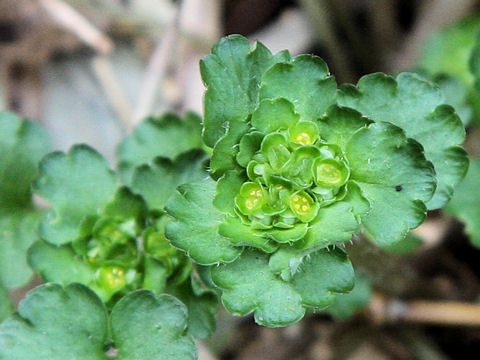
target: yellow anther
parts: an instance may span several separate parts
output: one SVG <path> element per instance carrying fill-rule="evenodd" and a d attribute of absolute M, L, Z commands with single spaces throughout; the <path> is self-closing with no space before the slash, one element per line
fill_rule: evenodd
<path fill-rule="evenodd" d="M 304 205 L 301 207 L 301 209 L 303 212 L 307 212 L 310 208 L 310 206 Z"/>
<path fill-rule="evenodd" d="M 296 211 L 300 211 L 301 207 L 299 204 L 296 204 L 293 206 Z"/>
<path fill-rule="evenodd" d="M 311 138 L 310 134 L 306 133 L 307 132 L 302 132 L 295 137 L 294 141 L 303 145 L 311 145 L 313 142 Z"/>
<path fill-rule="evenodd" d="M 292 202 L 299 202 L 301 198 L 297 195 L 295 195 L 292 200 L 294 201 Z"/>
<path fill-rule="evenodd" d="M 253 190 L 249 193 L 249 194 L 253 196 L 255 196 L 257 193 L 257 191 Z"/>

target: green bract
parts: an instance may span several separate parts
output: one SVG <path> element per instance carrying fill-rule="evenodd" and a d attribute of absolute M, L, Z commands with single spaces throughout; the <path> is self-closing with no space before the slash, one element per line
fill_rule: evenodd
<path fill-rule="evenodd" d="M 273 55 L 259 42 L 252 48 L 244 37 L 233 35 L 221 40 L 201 63 L 202 76 L 206 86 L 205 105 L 204 140 L 213 150 L 210 166 L 213 179 L 181 186 L 165 207 L 174 220 L 167 224 L 166 235 L 175 247 L 183 250 L 196 262 L 203 265 L 222 264 L 211 268 L 212 281 L 221 289 L 224 305 L 233 313 L 243 315 L 253 311 L 257 322 L 269 326 L 281 326 L 300 320 L 306 307 L 325 308 L 335 300 L 335 293 L 348 292 L 353 285 L 354 275 L 348 259 L 336 246 L 351 239 L 361 224 L 377 244 L 388 246 L 403 240 L 409 230 L 424 222 L 428 205 L 433 208 L 443 205 L 452 194 L 454 185 L 464 176 L 468 161 L 460 144 L 464 137 L 463 127 L 453 108 L 442 104 L 438 89 L 414 74 L 402 74 L 396 79 L 379 74 L 364 78 L 357 88 L 344 86 L 339 93 L 326 65 L 319 57 L 304 55 L 292 57 L 285 52 Z"/>

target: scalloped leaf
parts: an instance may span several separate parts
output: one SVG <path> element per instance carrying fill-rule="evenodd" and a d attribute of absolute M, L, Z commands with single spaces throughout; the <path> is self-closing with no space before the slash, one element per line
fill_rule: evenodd
<path fill-rule="evenodd" d="M 242 248 L 236 247 L 226 238 L 222 236 L 218 233 L 218 227 L 222 222 L 225 215 L 213 205 L 213 201 L 216 190 L 216 183 L 210 179 L 205 181 L 181 185 L 168 201 L 165 208 L 168 214 L 175 219 L 169 222 L 166 227 L 166 236 L 174 247 L 178 248 L 184 251 L 196 262 L 203 265 L 210 265 L 222 262 L 228 262 L 232 261 L 238 257 L 242 251 Z"/>
<path fill-rule="evenodd" d="M 328 68 L 325 62 L 319 57 L 308 55 L 298 55 L 289 63 L 278 63 L 271 67 L 262 77 L 262 86 L 260 90 L 260 99 L 266 99 L 285 98 L 295 105 L 295 109 L 301 116 L 303 120 L 314 120 L 320 118 L 325 112 L 330 105 L 334 104 L 336 100 L 337 86 L 334 77 L 330 76 Z"/>
<path fill-rule="evenodd" d="M 255 250 L 244 250 L 242 255 L 232 263 L 211 267 L 212 280 L 222 291 L 222 301 L 227 310 L 236 315 L 242 316 L 254 312 L 255 321 L 259 324 L 271 327 L 285 326 L 298 321 L 304 316 L 307 307 L 324 308 L 330 305 L 335 299 L 335 293 L 346 292 L 353 288 L 354 276 L 353 269 L 345 253 L 339 249 L 333 250 L 322 249 L 305 257 L 297 272 L 289 282 L 283 280 L 269 268 L 269 255 Z"/>
<path fill-rule="evenodd" d="M 0 213 L 9 212 L 16 208 L 20 208 L 31 207 L 31 182 L 38 176 L 38 163 L 43 156 L 50 150 L 50 144 L 48 135 L 43 127 L 38 123 L 23 119 L 13 113 L 5 112 L 0 112 Z"/>
<path fill-rule="evenodd" d="M 351 166 L 351 179 L 357 183 L 365 197 L 370 201 L 371 209 L 362 219 L 362 223 L 373 239 L 379 245 L 387 245 L 404 239 L 409 230 L 418 226 L 425 220 L 427 210 L 425 204 L 431 198 L 435 188 L 435 175 L 431 163 L 425 160 L 421 146 L 413 140 L 406 138 L 404 132 L 399 128 L 388 123 L 375 123 L 359 130 L 351 137 L 346 148 L 346 154 Z"/>
<path fill-rule="evenodd" d="M 64 288 L 55 284 L 48 284 L 36 288 L 28 293 L 26 298 L 20 303 L 18 313 L 6 319 L 0 326 L 0 359 L 11 360 L 38 360 L 36 359 L 62 360 L 66 358 L 92 360 L 104 359 L 104 343 L 107 338 L 108 327 L 106 310 L 100 299 L 90 289 L 78 284 L 70 285 Z"/>
<path fill-rule="evenodd" d="M 156 158 L 151 165 L 145 164 L 136 168 L 132 180 L 132 190 L 137 193 L 143 196 L 151 210 L 162 210 L 171 195 L 178 186 L 185 183 L 199 181 L 206 178 L 208 175 L 205 168 L 206 154 L 200 150 L 193 150 L 186 153 L 181 154 L 173 161 L 166 158 Z"/>
<path fill-rule="evenodd" d="M 86 216 L 97 215 L 109 201 L 112 197 L 116 189 L 116 180 L 114 172 L 110 170 L 106 161 L 101 155 L 91 148 L 85 145 L 74 145 L 67 154 L 60 152 L 54 152 L 46 156 L 40 163 L 40 177 L 34 184 L 35 192 L 50 202 L 53 207 L 40 226 L 40 236 L 45 240 L 56 245 L 61 245 L 69 242 L 76 238 L 80 224 Z"/>
<path fill-rule="evenodd" d="M 8 316 L 12 313 L 13 313 L 14 309 L 13 305 L 11 302 L 8 291 L 4 288 L 5 287 L 0 286 L 0 323 Z"/>
<path fill-rule="evenodd" d="M 169 295 L 161 295 L 155 296 L 151 291 L 143 290 L 137 290 L 122 298 L 114 307 L 111 314 L 112 335 L 118 352 L 117 359 L 122 360 L 146 360 L 163 359 L 182 360 L 197 359 L 195 343 L 191 335 L 187 334 L 187 312 L 185 307 L 180 301 Z"/>
<path fill-rule="evenodd" d="M 176 115 L 172 114 L 166 114 L 160 117 L 151 117 L 146 119 L 135 128 L 132 134 L 124 139 L 120 144 L 117 150 L 117 154 L 119 161 L 118 167 L 121 178 L 125 184 L 130 185 L 135 168 L 144 164 L 150 164 L 156 157 L 162 157 L 173 160 L 182 153 L 198 148 L 202 148 L 201 127 L 201 120 L 200 116 L 192 112 L 188 112 L 183 119 Z"/>
<path fill-rule="evenodd" d="M 65 285 L 75 282 L 84 284 L 88 284 L 95 278 L 94 270 L 80 258 L 76 254 L 73 250 L 70 245 L 66 245 L 59 247 L 55 246 L 44 241 L 38 241 L 29 248 L 28 253 L 28 260 L 33 269 L 47 282 L 56 282 Z"/>
<path fill-rule="evenodd" d="M 441 92 L 435 85 L 413 73 L 402 73 L 395 79 L 384 74 L 379 73 L 365 76 L 359 80 L 357 88 L 349 85 L 341 87 L 339 94 L 339 105 L 350 107 L 377 122 L 386 121 L 400 127 L 405 131 L 407 136 L 417 141 L 423 146 L 427 160 L 431 161 L 434 165 L 438 183 L 435 194 L 427 205 L 430 210 L 442 207 L 453 196 L 453 188 L 464 176 L 468 167 L 468 159 L 464 150 L 459 145 L 464 141 L 465 131 L 459 117 L 450 106 L 442 105 L 443 99 Z"/>
<path fill-rule="evenodd" d="M 26 255 L 29 246 L 38 238 L 36 230 L 43 214 L 44 213 L 24 210 L 19 210 L 4 216 L 0 216 L 0 283 L 8 289 L 17 288 L 22 286 L 29 282 L 33 274 L 27 262 Z"/>
<path fill-rule="evenodd" d="M 473 245 L 480 248 L 480 189 L 479 185 L 480 173 L 480 158 L 471 161 L 469 170 L 463 182 L 458 185 L 454 196 L 445 208 L 446 212 L 456 217 L 464 223 L 465 223 L 465 231 L 470 238 Z"/>
<path fill-rule="evenodd" d="M 287 51 L 273 55 L 263 44 L 256 42 L 252 49 L 249 42 L 245 37 L 238 35 L 231 35 L 220 40 L 212 49 L 212 53 L 206 56 L 200 63 L 200 68 L 203 81 L 207 88 L 204 99 L 205 116 L 203 137 L 206 145 L 213 148 L 218 140 L 225 135 L 226 131 L 231 127 L 233 122 L 244 122 L 258 105 L 260 81 L 262 75 L 269 67 L 278 62 L 287 62 L 291 59 Z"/>
<path fill-rule="evenodd" d="M 126 360 L 155 360 L 161 358 L 178 360 L 196 359 L 195 344 L 192 337 L 186 333 L 186 309 L 177 299 L 167 295 L 154 296 L 152 292 L 145 290 L 135 291 L 122 298 L 114 307 L 109 318 L 105 307 L 99 298 L 88 288 L 80 284 L 72 284 L 63 288 L 57 284 L 47 284 L 31 290 L 20 304 L 18 313 L 6 319 L 0 326 L 0 359 L 17 360 L 36 359 L 63 360 L 67 358 L 87 360 L 105 360 L 105 346 L 109 340 L 109 328 L 113 336 L 114 345 L 118 351 L 116 358 Z"/>

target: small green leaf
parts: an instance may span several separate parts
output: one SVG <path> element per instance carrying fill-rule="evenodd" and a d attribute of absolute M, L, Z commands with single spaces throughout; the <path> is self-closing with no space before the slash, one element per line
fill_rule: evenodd
<path fill-rule="evenodd" d="M 20 303 L 18 313 L 6 319 L 0 326 L 0 359 L 7 360 L 66 360 L 64 359 L 104 360 L 104 343 L 107 338 L 107 312 L 100 299 L 90 289 L 78 284 L 69 285 L 64 288 L 55 284 L 48 284 L 36 288 L 28 293 L 26 298 Z"/>
<path fill-rule="evenodd" d="M 202 147 L 201 130 L 201 118 L 194 113 L 186 113 L 184 120 L 173 114 L 166 114 L 160 117 L 153 117 L 145 119 L 141 124 L 137 126 L 131 135 L 126 138 L 118 147 L 117 154 L 119 161 L 119 170 L 122 180 L 125 184 L 130 185 L 133 173 L 136 167 L 145 164 L 150 164 L 156 157 L 163 157 L 173 160 L 182 153 L 194 149 Z"/>
<path fill-rule="evenodd" d="M 369 277 L 363 273 L 357 273 L 355 277 L 355 285 L 353 289 L 350 293 L 338 295 L 335 302 L 331 307 L 327 309 L 327 312 L 337 319 L 345 319 L 354 315 L 356 311 L 366 307 L 370 302 L 372 294 L 372 289 Z"/>
<path fill-rule="evenodd" d="M 351 240 L 354 232 L 358 230 L 359 225 L 354 215 L 352 205 L 342 201 L 320 209 L 316 218 L 310 223 L 308 232 L 303 243 L 303 248 L 318 247 L 324 247 L 345 242 Z"/>
<path fill-rule="evenodd" d="M 338 145 L 344 152 L 347 143 L 353 134 L 355 132 L 359 129 L 366 126 L 372 122 L 361 115 L 362 114 L 353 109 L 340 107 L 335 105 L 329 108 L 325 116 L 318 121 L 318 125 L 321 138 L 325 140 L 328 143 Z"/>
<path fill-rule="evenodd" d="M 175 161 L 165 158 L 156 158 L 151 165 L 145 164 L 136 168 L 132 180 L 132 190 L 137 193 L 143 196 L 151 210 L 162 210 L 167 200 L 178 186 L 185 183 L 199 181 L 208 177 L 205 167 L 206 154 L 200 150 L 193 150 L 179 155 Z"/>
<path fill-rule="evenodd" d="M 456 217 L 460 220 L 465 223 L 465 230 L 471 239 L 473 245 L 480 248 L 480 189 L 479 185 L 480 173 L 480 158 L 471 161 L 467 175 L 463 181 L 456 189 L 455 195 L 445 208 L 446 212 Z"/>
<path fill-rule="evenodd" d="M 55 152 L 48 155 L 40 162 L 40 177 L 34 184 L 34 191 L 51 203 L 52 209 L 41 225 L 40 230 L 40 236 L 45 240 L 56 245 L 65 244 L 75 239 L 78 234 L 78 229 L 82 221 L 86 216 L 95 215 L 109 202 L 116 189 L 116 182 L 115 175 L 103 157 L 94 150 L 85 145 L 74 145 L 68 153 Z"/>
<path fill-rule="evenodd" d="M 204 339 L 212 335 L 216 327 L 216 321 L 215 316 L 218 306 L 218 301 L 217 297 L 213 291 L 202 288 L 197 279 L 191 276 L 191 278 L 179 285 L 175 286 L 168 290 L 168 293 L 176 297 L 184 303 L 188 311 L 188 329 L 195 338 Z"/>
<path fill-rule="evenodd" d="M 50 147 L 48 135 L 41 125 L 37 123 L 23 119 L 11 113 L 5 112 L 0 112 L 0 214 L 3 212 L 9 212 L 13 208 L 19 208 L 31 207 L 31 183 L 38 173 L 38 163 L 43 156 L 49 151 Z"/>
<path fill-rule="evenodd" d="M 103 215 L 117 219 L 127 220 L 132 219 L 136 220 L 138 223 L 142 223 L 147 214 L 147 207 L 145 201 L 141 196 L 133 194 L 129 188 L 122 186 L 115 193 L 113 198 L 106 206 L 103 212 Z"/>
<path fill-rule="evenodd" d="M 363 224 L 378 245 L 387 245 L 402 240 L 410 229 L 418 226 L 424 221 L 426 214 L 426 207 L 424 203 L 430 199 L 435 189 L 435 181 L 433 168 L 430 162 L 426 161 L 423 155 L 421 146 L 417 142 L 406 138 L 401 129 L 388 123 L 375 123 L 357 131 L 351 138 L 347 145 L 346 152 L 351 168 L 351 179 L 356 182 L 371 205 L 371 209 L 362 219 Z"/>
<path fill-rule="evenodd" d="M 203 137 L 206 145 L 213 148 L 219 139 L 224 136 L 227 130 L 232 127 L 232 123 L 244 122 L 257 106 L 259 100 L 258 95 L 261 76 L 270 66 L 277 62 L 289 61 L 290 57 L 286 51 L 273 56 L 267 48 L 257 41 L 251 50 L 249 41 L 241 35 L 231 35 L 220 40 L 212 49 L 212 53 L 204 58 L 199 65 L 204 83 L 207 88 L 204 99 L 205 116 Z"/>
<path fill-rule="evenodd" d="M 210 175 L 215 179 L 219 178 L 227 171 L 232 170 L 236 170 L 238 166 L 236 159 L 239 150 L 237 146 L 250 127 L 249 124 L 241 122 L 232 122 L 225 134 L 219 140 L 215 145 L 210 162 Z"/>
<path fill-rule="evenodd" d="M 137 290 L 122 298 L 114 307 L 111 314 L 112 335 L 118 352 L 117 359 L 122 360 L 144 360 L 165 359 L 180 360 L 197 359 L 195 343 L 192 337 L 187 334 L 187 312 L 184 305 L 174 298 L 168 295 L 155 296 L 152 292 L 145 290 Z"/>
<path fill-rule="evenodd" d="M 285 326 L 298 321 L 304 316 L 306 307 L 323 308 L 329 306 L 335 299 L 335 293 L 349 291 L 353 286 L 354 277 L 353 269 L 344 252 L 340 250 L 327 250 L 323 249 L 306 256 L 298 267 L 298 272 L 292 277 L 290 282 L 285 281 L 273 272 L 269 265 L 268 255 L 256 250 L 245 250 L 241 256 L 230 264 L 225 264 L 211 268 L 212 280 L 222 291 L 222 300 L 224 305 L 232 314 L 242 316 L 254 311 L 255 321 L 260 324 L 271 327 Z"/>
<path fill-rule="evenodd" d="M 36 233 L 37 228 L 42 216 L 41 212 L 28 211 L 26 210 L 22 211 L 18 210 L 7 215 L 0 216 L 0 284 L 9 289 L 17 288 L 26 284 L 30 279 L 32 275 L 32 271 L 27 263 L 26 254 L 29 247 L 38 237 Z"/>
<path fill-rule="evenodd" d="M 215 196 L 216 184 L 212 179 L 201 182 L 181 185 L 168 201 L 166 205 L 166 211 L 175 219 L 166 225 L 166 237 L 171 241 L 172 245 L 186 252 L 196 262 L 203 265 L 211 265 L 216 263 L 233 261 L 241 253 L 242 249 L 234 246 L 229 240 L 218 233 L 218 228 L 224 217 L 223 213 L 216 209 L 212 202 Z"/>
<path fill-rule="evenodd" d="M 8 291 L 0 285 L 0 323 L 8 316 L 12 313 L 13 313 L 14 309 L 13 305 L 11 302 Z"/>
<path fill-rule="evenodd" d="M 240 221 L 238 217 L 234 217 L 229 216 L 225 220 L 219 227 L 219 234 L 230 240 L 233 245 L 240 246 L 249 246 L 258 248 L 268 253 L 274 252 L 278 248 L 277 244 L 266 237 L 264 232 L 252 229 L 252 227 L 244 224 Z"/>
<path fill-rule="evenodd" d="M 403 129 L 407 136 L 417 141 L 423 146 L 426 158 L 434 164 L 438 182 L 434 197 L 426 204 L 430 210 L 442 207 L 450 198 L 453 194 L 453 188 L 464 176 L 468 167 L 468 159 L 464 150 L 459 145 L 464 141 L 465 131 L 459 118 L 450 106 L 442 105 L 443 99 L 440 90 L 431 83 L 415 74 L 407 73 L 402 73 L 395 79 L 384 74 L 375 74 L 364 76 L 358 83 L 357 88 L 350 86 L 342 87 L 339 94 L 339 104 L 353 108 L 373 120 L 379 122 L 383 121 L 391 123 Z"/>
<path fill-rule="evenodd" d="M 295 290 L 291 284 L 283 281 L 274 274 L 268 266 L 268 254 L 254 250 L 245 250 L 243 254 L 233 263 L 217 266 L 211 268 L 212 280 L 222 291 L 222 301 L 227 310 L 238 316 L 243 316 L 255 311 L 255 320 L 258 324 L 273 327 L 289 325 L 300 320 L 305 313 L 301 297 Z"/>
<path fill-rule="evenodd" d="M 271 67 L 262 77 L 262 86 L 260 90 L 260 99 L 266 99 L 285 98 L 295 105 L 296 112 L 300 114 L 303 120 L 315 120 L 321 117 L 325 112 L 329 106 L 335 103 L 336 97 L 337 86 L 334 78 L 330 76 L 328 68 L 324 61 L 318 57 L 307 55 L 300 55 L 295 57 L 291 63 L 278 63 Z"/>
<path fill-rule="evenodd" d="M 274 100 L 266 99 L 261 101 L 259 106 L 252 115 L 251 124 L 257 130 L 265 134 L 271 133 L 280 129 L 285 130 L 299 121 L 299 115 L 295 113 L 294 105 L 290 102 L 282 98 L 272 99 Z"/>
<path fill-rule="evenodd" d="M 38 241 L 28 250 L 28 260 L 33 269 L 42 276 L 43 279 L 48 282 L 57 282 L 66 285 L 75 282 L 81 283 L 87 285 L 94 280 L 94 270 L 81 259 L 72 249 L 70 245 L 66 245 L 59 247 L 49 244 L 43 241 Z"/>

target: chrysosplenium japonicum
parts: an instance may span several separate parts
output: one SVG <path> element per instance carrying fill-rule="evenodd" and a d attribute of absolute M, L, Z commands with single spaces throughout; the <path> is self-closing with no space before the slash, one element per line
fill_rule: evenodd
<path fill-rule="evenodd" d="M 240 316 L 254 311 L 256 322 L 269 326 L 281 326 L 300 320 L 308 308 L 325 308 L 335 300 L 335 293 L 349 292 L 353 286 L 354 273 L 347 256 L 340 245 L 352 238 L 354 233 L 362 228 L 377 245 L 384 247 L 403 241 L 408 231 L 424 222 L 427 210 L 442 207 L 452 195 L 454 186 L 462 179 L 468 166 L 464 150 L 459 145 L 464 141 L 464 129 L 453 108 L 443 104 L 443 98 L 435 85 L 414 74 L 402 73 L 395 79 L 382 73 L 363 77 L 356 86 L 346 85 L 338 88 L 325 63 L 318 57 L 307 55 L 292 57 L 286 52 L 273 55 L 259 42 L 252 47 L 242 36 L 231 36 L 221 40 L 201 63 L 202 76 L 206 86 L 203 137 L 206 145 L 213 148 L 210 166 L 210 180 L 182 185 L 167 204 L 167 210 L 174 220 L 167 224 L 166 234 L 174 246 L 183 250 L 197 263 L 210 266 L 211 281 L 222 291 L 222 300 L 228 310 Z"/>

